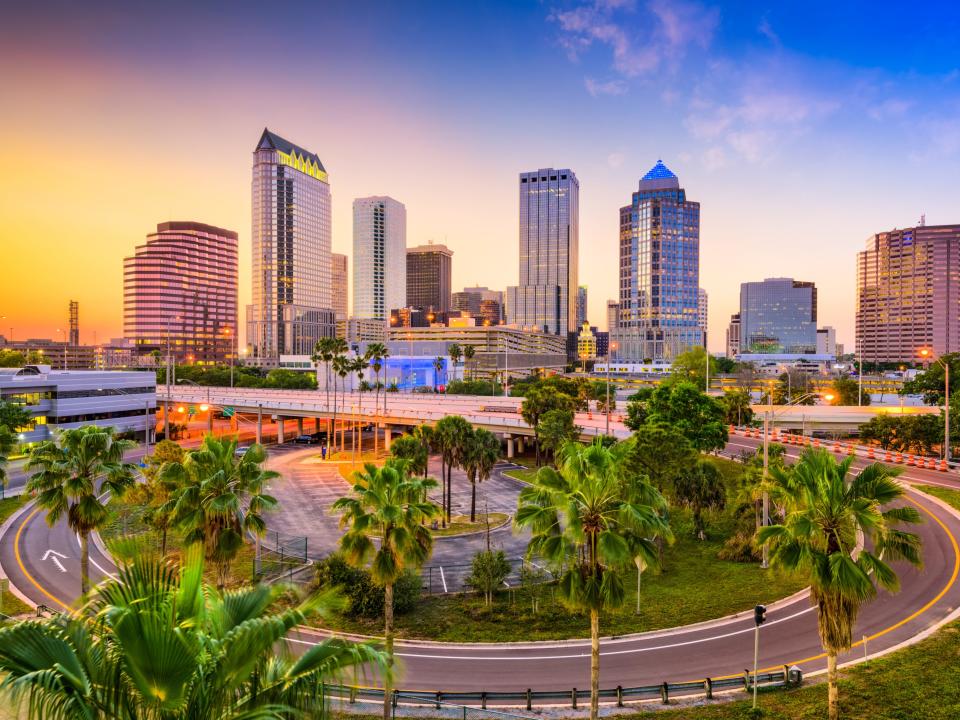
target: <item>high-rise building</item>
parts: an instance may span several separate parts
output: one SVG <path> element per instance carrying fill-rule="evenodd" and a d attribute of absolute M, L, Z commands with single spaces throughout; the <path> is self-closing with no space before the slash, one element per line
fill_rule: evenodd
<path fill-rule="evenodd" d="M 618 325 L 619 309 L 619 302 L 612 300 L 607 300 L 607 328 L 609 333 L 614 333 Z"/>
<path fill-rule="evenodd" d="M 346 320 L 348 316 L 348 258 L 345 254 L 331 253 L 331 260 L 332 264 L 331 271 L 332 308 L 337 322 Z"/>
<path fill-rule="evenodd" d="M 726 330 L 726 357 L 732 359 L 740 354 L 741 340 L 741 320 L 740 313 L 736 313 L 731 316 L 729 324 Z"/>
<path fill-rule="evenodd" d="M 252 189 L 252 304 L 247 307 L 247 338 L 252 362 L 265 366 L 278 366 L 280 355 L 310 355 L 319 338 L 334 336 L 335 326 L 331 281 L 331 198 L 328 174 L 318 156 L 265 129 L 253 152 Z"/>
<path fill-rule="evenodd" d="M 504 322 L 504 292 L 493 290 L 482 286 L 466 287 L 462 292 L 454 293 L 452 299 L 452 310 L 465 312 L 474 317 L 489 320 L 491 325 L 497 325 Z"/>
<path fill-rule="evenodd" d="M 817 329 L 817 346 L 816 351 L 818 355 L 831 355 L 836 356 L 839 354 L 837 349 L 838 345 L 836 341 L 836 332 L 834 328 L 830 326 L 825 326 Z"/>
<path fill-rule="evenodd" d="M 448 312 L 452 306 L 452 252 L 444 244 L 430 244 L 407 248 L 406 253 L 406 307 L 419 307 L 432 312 Z"/>
<path fill-rule="evenodd" d="M 878 233 L 868 238 L 865 251 L 858 253 L 857 274 L 856 344 L 853 350 L 866 362 L 914 362 L 920 360 L 919 351 L 926 348 L 936 357 L 960 350 L 960 280 L 957 275 L 960 264 L 960 225 L 921 226 Z"/>
<path fill-rule="evenodd" d="M 742 283 L 740 294 L 741 354 L 774 353 L 799 354 L 815 354 L 817 345 L 817 291 L 814 283 L 794 280 L 790 278 L 768 278 L 761 282 Z"/>
<path fill-rule="evenodd" d="M 353 200 L 353 318 L 387 320 L 392 309 L 406 307 L 406 210 L 403 204 L 388 196 L 374 196 Z"/>
<path fill-rule="evenodd" d="M 71 299 L 69 302 L 69 344 L 74 347 L 79 346 L 79 302 Z"/>
<path fill-rule="evenodd" d="M 136 355 L 140 357 L 158 352 L 165 357 L 168 351 L 178 363 L 224 363 L 234 356 L 236 345 L 238 289 L 238 236 L 236 232 L 196 222 L 172 221 L 158 224 L 156 232 L 148 235 L 145 244 L 137 246 L 133 255 L 124 259 L 124 336 L 133 342 Z"/>
<path fill-rule="evenodd" d="M 582 285 L 577 288 L 576 301 L 576 319 L 577 327 L 580 328 L 586 323 L 588 323 L 588 310 L 587 306 L 588 300 L 588 294 L 587 287 Z"/>
<path fill-rule="evenodd" d="M 620 260 L 619 280 L 620 296 L 616 334 L 610 341 L 616 343 L 615 354 L 618 359 L 632 361 L 671 359 L 690 348 L 703 344 L 703 334 L 698 323 L 699 257 L 699 202 L 688 201 L 677 177 L 660 160 L 643 176 L 629 206 L 620 209 Z"/>
<path fill-rule="evenodd" d="M 524 328 L 531 328 L 566 337 L 576 329 L 576 292 L 578 284 L 579 183 L 572 170 L 547 168 L 519 174 L 519 285 L 507 289 L 507 319 L 510 324 Z"/>
<path fill-rule="evenodd" d="M 703 344 L 706 349 L 707 346 L 708 320 L 708 293 L 702 288 L 698 288 L 698 324 L 703 334 Z"/>

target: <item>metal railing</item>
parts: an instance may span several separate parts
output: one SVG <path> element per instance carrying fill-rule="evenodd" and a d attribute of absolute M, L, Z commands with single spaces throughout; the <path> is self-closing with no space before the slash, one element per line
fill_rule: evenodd
<path fill-rule="evenodd" d="M 422 590 L 429 595 L 461 592 L 473 590 L 466 582 L 472 571 L 472 563 L 449 564 L 425 566 L 421 568 Z M 543 571 L 544 577 L 543 582 L 548 583 L 555 579 L 554 574 L 544 567 L 523 557 L 507 558 L 512 570 L 504 581 L 503 589 L 510 591 L 518 589 L 523 586 L 521 579 L 521 571 L 524 566 L 531 565 Z"/>

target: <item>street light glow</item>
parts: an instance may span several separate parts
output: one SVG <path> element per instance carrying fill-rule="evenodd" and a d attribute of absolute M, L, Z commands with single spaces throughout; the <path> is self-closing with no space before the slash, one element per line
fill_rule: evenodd
<path fill-rule="evenodd" d="M 202 404 L 199 406 L 201 412 L 206 412 L 209 408 L 210 407 L 206 404 Z"/>

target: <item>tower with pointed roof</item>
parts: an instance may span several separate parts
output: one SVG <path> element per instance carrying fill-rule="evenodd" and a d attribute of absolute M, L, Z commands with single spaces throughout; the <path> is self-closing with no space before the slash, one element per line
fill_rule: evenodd
<path fill-rule="evenodd" d="M 336 334 L 332 292 L 331 232 L 331 198 L 328 175 L 318 156 L 265 128 L 253 152 L 252 203 L 252 302 L 247 309 L 247 339 L 251 361 L 264 367 L 277 367 L 281 355 L 310 355 L 318 339 Z"/>
<path fill-rule="evenodd" d="M 704 344 L 703 332 L 699 324 L 699 203 L 688 200 L 678 178 L 662 161 L 658 161 L 640 180 L 638 191 L 633 193 L 631 204 L 620 209 L 620 229 L 619 300 L 615 327 L 611 327 L 611 350 L 614 357 L 624 361 L 670 360 L 691 347 Z"/>

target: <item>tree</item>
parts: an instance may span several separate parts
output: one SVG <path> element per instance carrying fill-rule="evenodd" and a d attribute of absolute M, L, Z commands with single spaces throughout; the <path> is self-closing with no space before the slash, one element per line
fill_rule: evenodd
<path fill-rule="evenodd" d="M 451 360 L 451 365 L 452 375 L 455 375 L 455 368 L 463 355 L 463 350 L 458 343 L 453 343 L 448 346 L 448 354 Z"/>
<path fill-rule="evenodd" d="M 522 418 L 534 431 L 537 467 L 540 463 L 540 441 L 538 430 L 540 418 L 550 410 L 565 410 L 572 411 L 576 404 L 572 397 L 550 386 L 534 386 L 527 391 L 520 409 Z"/>
<path fill-rule="evenodd" d="M 433 362 L 433 367 L 435 372 L 434 381 L 434 392 L 438 391 L 441 374 L 444 368 L 445 362 L 443 357 L 437 356 Z M 450 369 L 454 371 L 454 368 Z"/>
<path fill-rule="evenodd" d="M 427 459 L 424 463 L 422 469 L 422 475 L 426 478 L 428 471 L 429 455 L 436 449 L 437 445 L 436 435 L 433 428 L 426 424 L 420 424 L 412 430 L 411 435 L 420 444 Z"/>
<path fill-rule="evenodd" d="M 559 577 L 557 587 L 559 596 L 571 608 L 589 611 L 591 626 L 591 720 L 597 720 L 599 707 L 600 611 L 622 605 L 625 597 L 624 574 L 638 559 L 650 566 L 659 563 L 655 538 L 673 539 L 665 518 L 666 502 L 643 475 L 624 473 L 623 444 L 608 449 L 597 443 L 587 446 L 571 441 L 561 451 L 559 468 L 541 467 L 531 484 L 520 493 L 515 523 L 520 528 L 530 528 L 532 534 L 526 554 L 541 557 L 555 569 Z"/>
<path fill-rule="evenodd" d="M 460 415 L 448 415 L 437 422 L 431 439 L 441 454 L 442 464 L 442 471 L 446 474 L 443 480 L 443 498 L 442 505 L 444 509 L 443 522 L 445 528 L 450 519 L 451 512 L 452 472 L 452 467 L 461 467 L 464 463 L 467 446 L 473 433 L 473 426 Z"/>
<path fill-rule="evenodd" d="M 316 342 L 313 353 L 310 360 L 316 365 L 323 363 L 325 368 L 325 379 L 326 405 L 329 406 L 330 402 L 330 365 L 334 356 L 333 338 L 327 337 L 323 337 Z"/>
<path fill-rule="evenodd" d="M 21 406 L 10 402 L 0 401 L 0 426 L 4 426 L 12 433 L 17 433 L 23 428 L 29 427 L 32 422 L 32 415 L 28 410 Z"/>
<path fill-rule="evenodd" d="M 463 347 L 462 351 L 465 363 L 465 368 L 469 367 L 471 362 L 474 358 L 476 353 L 476 348 L 473 344 L 468 344 Z M 473 372 L 471 371 L 468 376 L 471 380 L 473 376 Z"/>
<path fill-rule="evenodd" d="M 254 444 L 238 457 L 236 440 L 207 435 L 200 448 L 186 452 L 182 461 L 165 463 L 158 478 L 174 487 L 169 500 L 163 507 L 163 511 L 170 513 L 173 523 L 184 530 L 186 544 L 203 543 L 206 558 L 216 565 L 218 573 L 218 586 L 223 587 L 228 579 L 230 564 L 243 544 L 245 532 L 253 534 L 256 542 L 256 560 L 260 559 L 260 538 L 267 532 L 263 514 L 277 506 L 277 500 L 267 493 L 270 481 L 279 477 L 279 473 L 261 468 L 267 454 L 261 445 Z"/>
<path fill-rule="evenodd" d="M 904 496 L 904 491 L 895 479 L 900 470 L 877 463 L 871 464 L 854 477 L 849 477 L 854 457 L 838 461 L 828 451 L 807 449 L 796 464 L 788 468 L 770 468 L 771 495 L 785 513 L 783 523 L 759 529 L 759 543 L 770 543 L 772 564 L 803 574 L 809 582 L 812 605 L 816 606 L 820 638 L 827 656 L 828 678 L 828 709 L 831 720 L 839 718 L 837 675 L 837 655 L 851 648 L 853 630 L 860 607 L 875 595 L 878 586 L 892 593 L 899 589 L 899 577 L 888 563 L 902 560 L 919 567 L 921 563 L 920 538 L 914 534 L 900 529 L 899 525 L 920 523 L 919 511 L 909 506 L 890 506 Z"/>
<path fill-rule="evenodd" d="M 674 485 L 674 495 L 678 504 L 691 510 L 696 535 L 701 541 L 706 539 L 704 524 L 702 517 L 703 511 L 709 509 L 721 509 L 725 506 L 726 496 L 726 489 L 722 474 L 713 463 L 707 460 L 699 460 L 676 478 Z"/>
<path fill-rule="evenodd" d="M 316 614 L 325 614 L 337 606 L 335 596 L 326 591 L 288 609 L 276 609 L 285 588 L 260 585 L 222 595 L 204 585 L 202 559 L 194 552 L 178 570 L 154 557 L 141 555 L 130 564 L 122 564 L 115 579 L 108 579 L 81 610 L 42 621 L 23 622 L 0 629 L 0 671 L 3 691 L 33 717 L 189 720 L 193 718 L 266 718 L 323 716 L 327 706 L 317 688 L 350 669 L 386 668 L 384 656 L 366 645 L 354 644 L 339 638 L 328 639 L 298 655 L 277 653 L 277 646 L 290 632 Z"/>
<path fill-rule="evenodd" d="M 536 431 L 544 450 L 556 461 L 556 452 L 568 442 L 578 440 L 581 430 L 574 422 L 574 415 L 572 410 L 560 409 L 552 409 L 543 414 L 537 424 Z"/>
<path fill-rule="evenodd" d="M 389 352 L 386 346 L 382 343 L 372 343 L 367 346 L 366 355 L 375 374 L 375 414 L 379 412 L 380 390 L 382 386 L 380 379 L 380 374 L 384 367 L 386 361 L 389 357 Z M 376 450 L 378 440 L 379 430 L 375 429 L 374 437 Z M 386 409 L 386 397 L 384 397 L 384 412 Z"/>
<path fill-rule="evenodd" d="M 0 367 L 7 368 L 18 368 L 23 367 L 26 363 L 26 358 L 23 352 L 12 350 L 4 349 L 0 351 Z"/>
<path fill-rule="evenodd" d="M 628 397 L 627 412 L 627 416 L 624 423 L 629 429 L 636 431 L 645 424 L 647 419 L 649 402 L 653 392 L 653 388 L 642 388 Z"/>
<path fill-rule="evenodd" d="M 945 396 L 945 374 L 943 365 L 939 362 L 931 362 L 928 367 L 918 374 L 911 380 L 906 381 L 901 390 L 901 394 L 922 394 L 925 403 L 929 405 L 943 405 Z M 940 356 L 939 360 L 950 367 L 950 386 L 954 388 L 960 388 L 960 353 L 950 353 Z"/>
<path fill-rule="evenodd" d="M 789 369 L 781 374 L 773 388 L 772 399 L 772 404 L 783 405 L 790 403 L 797 405 L 814 405 L 816 399 L 814 395 L 810 394 L 810 379 L 807 373 Z"/>
<path fill-rule="evenodd" d="M 263 383 L 263 387 L 277 389 L 310 390 L 315 390 L 317 387 L 316 376 L 307 372 L 302 372 L 281 368 L 274 368 L 269 371 L 266 376 Z"/>
<path fill-rule="evenodd" d="M 475 553 L 471 563 L 471 572 L 465 580 L 465 584 L 484 594 L 485 605 L 490 608 L 493 603 L 493 594 L 504 582 L 511 572 L 511 567 L 503 550 L 486 550 Z"/>
<path fill-rule="evenodd" d="M 724 409 L 720 402 L 708 396 L 689 383 L 681 382 L 670 385 L 661 385 L 652 393 L 648 406 L 648 415 L 646 422 L 650 424 L 664 423 L 672 425 L 680 431 L 696 449 L 702 452 L 709 452 L 724 447 L 728 439 L 728 435 L 724 420 Z"/>
<path fill-rule="evenodd" d="M 364 355 L 358 355 L 351 361 L 351 370 L 357 374 L 358 384 L 358 416 L 362 417 L 362 411 L 364 376 L 366 371 L 370 364 L 368 358 Z M 360 448 L 362 456 L 362 433 L 359 439 Z"/>
<path fill-rule="evenodd" d="M 627 449 L 624 459 L 633 474 L 645 475 L 661 493 L 672 486 L 675 480 L 682 474 L 688 472 L 698 458 L 694 448 L 682 433 L 672 426 L 664 424 L 648 424 L 640 427 L 626 443 Z"/>
<path fill-rule="evenodd" d="M 346 342 L 344 340 L 342 346 L 336 346 L 337 351 L 331 362 L 334 376 L 334 402 L 332 424 L 333 446 L 336 447 L 336 434 L 338 409 L 337 378 L 339 378 L 342 391 L 345 393 L 345 379 L 352 372 L 350 359 L 346 355 L 347 350 Z M 345 429 L 341 428 L 341 450 L 343 449 Z"/>
<path fill-rule="evenodd" d="M 831 401 L 831 405 L 839 406 L 864 405 L 869 405 L 871 401 L 869 393 L 865 391 L 861 394 L 859 391 L 859 385 L 857 380 L 846 376 L 840 376 L 835 379 L 832 384 L 832 391 L 835 398 Z"/>
<path fill-rule="evenodd" d="M 64 430 L 54 439 L 41 442 L 32 449 L 26 468 L 31 471 L 36 470 L 27 483 L 27 491 L 36 495 L 38 506 L 46 511 L 46 521 L 52 527 L 65 515 L 69 527 L 80 538 L 81 592 L 85 596 L 89 590 L 89 536 L 108 520 L 108 512 L 105 504 L 112 497 L 121 497 L 134 482 L 134 466 L 123 461 L 124 453 L 137 445 L 134 441 L 116 439 L 113 427 L 85 426 L 78 428 Z"/>
<path fill-rule="evenodd" d="M 722 404 L 724 411 L 724 422 L 728 425 L 749 425 L 752 421 L 754 414 L 751 405 L 751 398 L 749 392 L 743 390 L 738 389 L 726 391 L 723 396 L 719 399 Z"/>
<path fill-rule="evenodd" d="M 7 467 L 9 455 L 13 452 L 17 444 L 17 438 L 15 434 L 9 430 L 6 426 L 0 425 L 0 488 L 5 488 L 8 481 Z"/>
<path fill-rule="evenodd" d="M 704 347 L 696 346 L 678 355 L 674 360 L 671 367 L 671 375 L 670 382 L 688 382 L 693 384 L 701 390 L 706 390 L 706 375 L 708 355 Z M 710 356 L 710 376 L 714 377 L 718 373 L 716 359 Z"/>
<path fill-rule="evenodd" d="M 718 357 L 713 359 L 715 360 L 718 373 L 725 374 L 730 374 L 735 372 L 738 364 L 734 359 L 727 357 Z"/>
<path fill-rule="evenodd" d="M 406 568 L 420 568 L 429 557 L 432 547 L 432 536 L 423 523 L 437 515 L 437 506 L 425 500 L 428 490 L 437 484 L 430 478 L 413 478 L 408 474 L 406 465 L 402 460 L 390 459 L 383 468 L 368 463 L 358 477 L 351 496 L 338 498 L 331 509 L 341 515 L 341 525 L 347 528 L 339 544 L 348 562 L 356 567 L 369 567 L 373 580 L 384 588 L 384 636 L 388 667 L 393 663 L 393 587 Z M 384 720 L 391 719 L 391 677 L 385 676 L 383 714 Z M 371 535 L 380 539 L 375 544 Z"/>
<path fill-rule="evenodd" d="M 428 460 L 428 450 L 417 438 L 412 435 L 404 435 L 391 443 L 390 453 L 392 457 L 404 460 L 407 462 L 409 472 L 418 475 L 426 475 Z"/>
<path fill-rule="evenodd" d="M 146 507 L 145 520 L 161 537 L 161 556 L 166 555 L 167 536 L 172 523 L 172 509 L 167 506 L 172 492 L 176 489 L 175 485 L 168 481 L 160 478 L 160 472 L 167 463 L 182 462 L 185 456 L 185 450 L 175 442 L 165 439 L 156 443 L 153 454 L 145 458 L 146 467 L 143 472 L 146 482 L 135 485 L 128 490 L 127 497 L 133 502 Z"/>
<path fill-rule="evenodd" d="M 468 437 L 463 456 L 463 465 L 471 485 L 470 523 L 476 522 L 476 485 L 488 479 L 500 456 L 501 447 L 500 440 L 491 432 L 482 428 L 475 428 Z"/>

